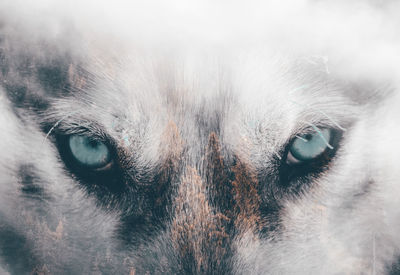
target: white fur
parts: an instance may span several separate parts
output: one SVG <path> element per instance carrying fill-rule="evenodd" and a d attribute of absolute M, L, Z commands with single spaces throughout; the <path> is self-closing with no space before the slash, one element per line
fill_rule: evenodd
<path fill-rule="evenodd" d="M 398 80 L 400 70 L 398 29 L 400 20 L 394 11 L 400 7 L 394 0 L 380 5 L 372 1 L 270 1 L 230 2 L 166 1 L 130 2 L 121 0 L 116 3 L 101 1 L 32 2 L 6 1 L 0 4 L 0 13 L 6 24 L 6 31 L 22 41 L 34 43 L 44 38 L 60 47 L 69 47 L 86 58 L 97 84 L 93 90 L 80 92 L 73 98 L 55 100 L 45 120 L 63 120 L 65 130 L 78 120 L 99 122 L 131 154 L 139 168 L 155 167 L 162 159 L 164 130 L 172 120 L 177 124 L 185 144 L 191 148 L 188 165 L 196 165 L 203 144 L 199 144 L 194 114 L 201 108 L 199 103 L 205 102 L 208 110 L 219 110 L 224 116 L 221 139 L 226 147 L 249 160 L 257 170 L 270 165 L 271 159 L 292 135 L 310 123 L 322 122 L 329 127 L 352 125 L 344 134 L 343 143 L 330 169 L 313 184 L 317 187 L 300 198 L 286 200 L 282 220 L 283 232 L 261 240 L 248 231 L 234 241 L 238 251 L 235 260 L 236 274 L 381 274 L 400 252 L 399 170 L 398 165 L 400 124 Z M 30 235 L 25 225 L 35 227 L 34 232 L 43 232 L 49 226 L 40 221 L 27 222 L 27 216 L 17 216 L 22 207 L 35 219 L 35 208 L 25 205 L 18 192 L 18 163 L 35 161 L 38 174 L 47 181 L 43 184 L 56 201 L 49 211 L 53 220 L 69 223 L 67 234 L 81 234 L 84 240 L 96 250 L 117 249 L 111 242 L 112 232 L 118 225 L 118 210 L 100 210 L 91 198 L 75 187 L 76 183 L 64 170 L 56 149 L 38 129 L 37 121 L 27 113 L 25 126 L 14 114 L 3 90 L 0 91 L 0 119 L 0 193 L 1 217 L 22 230 L 44 254 L 69 250 L 68 244 L 56 243 Z M 348 83 L 366 81 L 375 85 L 350 96 Z M 371 182 L 367 193 L 359 201 L 357 197 L 367 182 Z M 380 83 L 390 83 L 392 92 L 387 92 Z M 358 104 L 350 98 L 358 97 L 367 103 Z M 118 121 L 118 131 L 113 123 L 115 115 L 122 119 Z M 77 35 L 62 36 L 71 28 Z M 103 244 L 97 247 L 92 242 L 97 240 Z M 130 251 L 115 258 L 130 256 Z M 71 259 L 79 260 L 79 254 Z"/>

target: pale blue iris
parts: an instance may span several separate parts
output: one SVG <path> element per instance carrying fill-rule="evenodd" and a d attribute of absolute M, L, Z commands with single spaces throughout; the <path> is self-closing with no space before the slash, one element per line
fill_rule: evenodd
<path fill-rule="evenodd" d="M 108 148 L 103 142 L 99 141 L 93 140 L 88 137 L 80 135 L 72 135 L 69 139 L 69 143 L 70 149 L 73 155 L 77 161 L 83 165 L 88 166 L 95 168 L 101 167 L 106 165 L 109 161 L 110 157 L 110 153 Z"/>
<path fill-rule="evenodd" d="M 319 133 L 317 132 L 297 138 L 293 143 L 290 149 L 290 151 L 293 157 L 301 161 L 305 161 L 313 159 L 320 155 L 326 150 L 328 146 L 327 142 L 331 139 L 331 130 L 327 129 L 321 129 Z M 321 134 L 323 137 L 322 139 Z"/>

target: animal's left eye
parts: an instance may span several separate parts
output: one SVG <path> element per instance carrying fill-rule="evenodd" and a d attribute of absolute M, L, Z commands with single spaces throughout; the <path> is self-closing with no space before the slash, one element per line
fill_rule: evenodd
<path fill-rule="evenodd" d="M 333 130 L 331 129 L 325 128 L 306 135 L 298 136 L 294 139 L 289 148 L 286 160 L 287 164 L 292 165 L 308 162 L 318 158 L 319 157 L 329 150 L 334 148 L 328 143 L 332 140 L 333 134 Z"/>
<path fill-rule="evenodd" d="M 110 151 L 106 144 L 98 140 L 92 139 L 86 136 L 82 135 L 72 135 L 68 137 L 68 144 L 71 154 L 73 158 L 78 164 L 88 168 L 95 169 L 104 168 L 109 164 L 111 159 L 110 155 Z"/>

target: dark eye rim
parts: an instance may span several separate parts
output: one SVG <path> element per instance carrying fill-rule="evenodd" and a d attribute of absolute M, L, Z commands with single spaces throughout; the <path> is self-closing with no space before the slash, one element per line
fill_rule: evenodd
<path fill-rule="evenodd" d="M 117 192 L 124 188 L 123 182 L 122 171 L 116 147 L 112 141 L 112 140 L 104 137 L 92 136 L 86 132 L 80 132 L 76 134 L 85 135 L 95 140 L 103 142 L 109 150 L 110 156 L 110 161 L 105 166 L 92 168 L 81 164 L 76 160 L 71 151 L 69 144 L 69 140 L 70 136 L 75 134 L 67 133 L 57 132 L 55 134 L 55 143 L 58 149 L 60 157 L 68 171 L 91 191 L 93 189 L 106 189 L 110 191 Z"/>
<path fill-rule="evenodd" d="M 290 152 L 290 150 L 297 137 L 295 136 L 289 141 L 285 147 L 283 155 L 285 156 L 281 161 L 279 172 L 280 180 L 283 186 L 290 185 L 290 181 L 291 182 L 296 179 L 303 178 L 307 176 L 314 176 L 326 170 L 340 147 L 340 143 L 342 139 L 343 135 L 343 131 L 339 129 L 330 127 L 331 133 L 329 144 L 332 145 L 333 149 L 327 147 L 324 152 L 319 155 L 315 158 L 308 160 L 304 161 L 292 162 L 288 159 Z M 318 127 L 321 129 L 327 128 L 329 127 Z"/>

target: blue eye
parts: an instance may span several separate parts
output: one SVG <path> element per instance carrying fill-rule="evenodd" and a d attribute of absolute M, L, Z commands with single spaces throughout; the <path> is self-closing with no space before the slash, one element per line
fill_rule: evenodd
<path fill-rule="evenodd" d="M 332 136 L 332 129 L 322 129 L 319 131 L 311 134 L 307 134 L 302 136 L 297 137 L 292 144 L 289 150 L 288 158 L 287 159 L 288 163 L 298 163 L 302 162 L 309 161 L 318 157 L 324 153 L 328 148 L 333 149 L 329 144 Z"/>
<path fill-rule="evenodd" d="M 109 149 L 102 141 L 95 140 L 83 135 L 71 135 L 68 142 L 72 155 L 78 163 L 84 166 L 91 168 L 101 168 L 105 166 L 109 163 L 111 158 Z"/>

